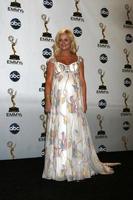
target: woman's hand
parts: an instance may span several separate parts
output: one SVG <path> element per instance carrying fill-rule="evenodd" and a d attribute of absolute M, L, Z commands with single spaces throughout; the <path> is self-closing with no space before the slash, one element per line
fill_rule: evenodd
<path fill-rule="evenodd" d="M 88 104 L 84 103 L 83 108 L 83 112 L 86 113 L 87 109 L 87 105 Z"/>

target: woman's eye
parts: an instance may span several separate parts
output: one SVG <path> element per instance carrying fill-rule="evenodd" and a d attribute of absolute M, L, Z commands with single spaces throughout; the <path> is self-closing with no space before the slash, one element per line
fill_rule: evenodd
<path fill-rule="evenodd" d="M 62 39 L 64 40 L 60 39 L 59 42 L 68 42 L 70 40 L 66 39 Z"/>

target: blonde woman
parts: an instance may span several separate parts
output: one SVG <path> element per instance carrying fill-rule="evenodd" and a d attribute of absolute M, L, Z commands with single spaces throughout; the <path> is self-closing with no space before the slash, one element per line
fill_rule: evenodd
<path fill-rule="evenodd" d="M 52 179 L 58 181 L 78 181 L 86 178 L 90 178 L 91 176 L 99 173 L 102 174 L 110 174 L 115 173 L 111 167 L 120 163 L 102 163 L 99 159 L 96 153 L 93 143 L 87 119 L 85 114 L 87 110 L 87 104 L 86 83 L 84 73 L 84 61 L 82 57 L 77 55 L 77 47 L 73 33 L 68 29 L 63 29 L 58 32 L 56 36 L 55 41 L 53 48 L 54 55 L 47 63 L 47 73 L 46 77 L 45 98 L 45 110 L 48 114 L 47 127 L 46 143 L 45 148 L 45 155 L 44 168 L 42 178 L 48 179 Z"/>

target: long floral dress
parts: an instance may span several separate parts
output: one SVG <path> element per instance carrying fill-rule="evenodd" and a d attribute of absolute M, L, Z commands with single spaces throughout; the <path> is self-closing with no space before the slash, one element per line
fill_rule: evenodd
<path fill-rule="evenodd" d="M 51 60 L 54 64 L 54 74 L 52 86 L 51 98 L 52 106 L 51 111 L 48 115 L 47 126 L 47 131 L 45 147 L 45 155 L 44 168 L 42 178 L 55 180 L 60 181 L 66 180 L 68 181 L 81 180 L 86 178 L 90 178 L 92 175 L 100 173 L 101 174 L 111 174 L 115 171 L 109 166 L 116 165 L 113 163 L 102 163 L 99 159 L 96 153 L 92 139 L 87 119 L 85 114 L 83 111 L 83 106 L 82 93 L 79 76 L 79 64 L 82 60 L 82 57 L 79 56 L 77 62 L 74 62 L 69 65 L 64 64 L 56 61 L 55 58 L 51 58 Z"/>

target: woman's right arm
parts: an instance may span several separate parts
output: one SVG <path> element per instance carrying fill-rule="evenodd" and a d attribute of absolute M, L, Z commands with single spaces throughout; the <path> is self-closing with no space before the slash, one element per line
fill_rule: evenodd
<path fill-rule="evenodd" d="M 46 113 L 50 112 L 51 108 L 51 93 L 52 85 L 54 70 L 54 63 L 49 60 L 47 64 L 46 78 L 45 87 L 45 93 L 44 91 L 45 99 L 45 111 Z"/>

